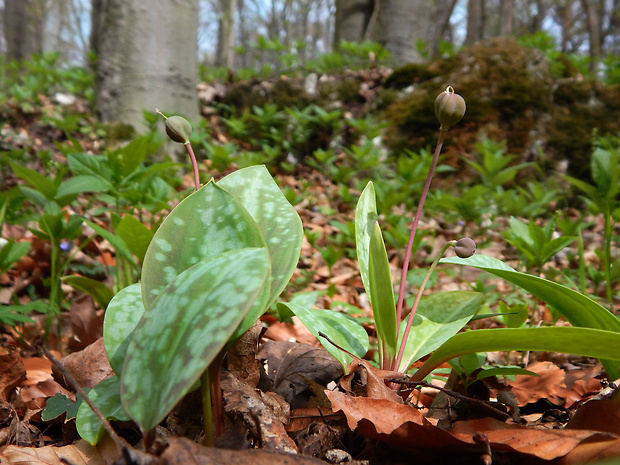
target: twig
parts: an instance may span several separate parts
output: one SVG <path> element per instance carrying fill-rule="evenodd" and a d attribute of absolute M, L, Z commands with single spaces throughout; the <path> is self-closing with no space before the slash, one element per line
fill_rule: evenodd
<path fill-rule="evenodd" d="M 401 379 L 390 379 L 389 381 L 394 383 L 403 384 L 407 386 L 419 386 L 433 388 L 459 400 L 471 403 L 493 412 L 494 414 L 499 415 L 505 419 L 512 418 L 508 414 L 497 409 L 481 400 L 466 396 L 454 391 L 433 385 L 425 381 L 413 381 Z"/>
<path fill-rule="evenodd" d="M 125 448 L 130 447 L 128 443 L 117 434 L 108 421 L 82 388 L 73 376 L 51 353 L 47 348 L 42 345 L 39 346 L 44 354 L 62 374 L 67 381 L 71 386 L 83 399 L 100 421 L 106 431 L 119 449 L 119 452 Z"/>

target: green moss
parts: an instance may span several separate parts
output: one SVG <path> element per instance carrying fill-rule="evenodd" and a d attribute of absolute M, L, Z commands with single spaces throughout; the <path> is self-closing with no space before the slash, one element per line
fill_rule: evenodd
<path fill-rule="evenodd" d="M 386 79 L 385 86 L 386 88 L 403 89 L 413 84 L 417 84 L 431 79 L 437 76 L 437 71 L 430 69 L 427 64 L 407 64 L 405 66 L 395 69 L 390 76 Z"/>

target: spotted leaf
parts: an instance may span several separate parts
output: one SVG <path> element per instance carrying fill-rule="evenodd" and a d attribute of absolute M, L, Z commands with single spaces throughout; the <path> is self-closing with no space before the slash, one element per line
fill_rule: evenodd
<path fill-rule="evenodd" d="M 192 387 L 221 350 L 259 297 L 265 300 L 257 305 L 265 306 L 267 294 L 260 291 L 269 284 L 270 262 L 266 248 L 246 248 L 226 252 L 206 259 L 183 271 L 166 286 L 148 308 L 136 328 L 127 351 L 121 382 L 121 400 L 124 408 L 144 432 L 157 425 Z"/>
<path fill-rule="evenodd" d="M 264 247 L 265 243 L 256 223 L 247 211 L 233 196 L 213 182 L 209 182 L 199 190 L 190 195 L 178 204 L 166 218 L 156 232 L 145 254 L 142 273 L 142 295 L 145 307 L 149 308 L 159 293 L 179 274 L 190 267 L 208 258 L 227 251 L 249 247 Z"/>

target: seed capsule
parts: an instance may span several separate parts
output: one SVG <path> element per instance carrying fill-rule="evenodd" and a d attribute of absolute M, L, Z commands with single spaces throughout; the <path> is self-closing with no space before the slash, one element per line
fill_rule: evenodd
<path fill-rule="evenodd" d="M 475 241 L 468 237 L 464 237 L 457 241 L 455 245 L 455 251 L 457 256 L 461 258 L 469 258 L 475 253 L 476 249 L 476 245 Z"/>
<path fill-rule="evenodd" d="M 452 125 L 461 120 L 465 113 L 466 109 L 466 104 L 463 98 L 459 95 L 454 93 L 454 89 L 450 86 L 448 86 L 445 91 L 438 95 L 435 101 L 435 112 L 437 117 L 440 122 L 440 129 L 447 130 Z"/>
<path fill-rule="evenodd" d="M 166 132 L 170 139 L 176 142 L 180 143 L 185 144 L 189 142 L 192 130 L 191 124 L 184 118 L 180 116 L 177 115 L 169 117 L 165 120 L 165 126 Z"/>

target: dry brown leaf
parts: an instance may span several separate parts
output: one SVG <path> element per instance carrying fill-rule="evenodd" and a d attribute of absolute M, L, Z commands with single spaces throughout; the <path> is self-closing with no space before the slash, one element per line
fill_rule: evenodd
<path fill-rule="evenodd" d="M 7 401 L 14 389 L 26 380 L 26 369 L 17 349 L 15 352 L 0 355 L 0 400 Z"/>
<path fill-rule="evenodd" d="M 611 398 L 590 400 L 582 405 L 568 423 L 566 429 L 585 429 L 611 433 L 620 436 L 620 396 L 618 395 Z"/>
<path fill-rule="evenodd" d="M 82 388 L 91 388 L 98 384 L 102 380 L 106 379 L 114 374 L 106 355 L 103 338 L 99 338 L 97 341 L 80 351 L 68 355 L 61 360 L 62 365 L 68 370 Z M 55 377 L 66 386 L 68 385 L 63 376 L 54 369 Z"/>
<path fill-rule="evenodd" d="M 508 424 L 491 418 L 456 422 L 451 431 L 454 436 L 464 442 L 474 444 L 473 436 L 479 433 L 485 434 L 489 439 L 493 450 L 513 450 L 521 453 L 533 455 L 545 460 L 549 460 L 565 456 L 584 440 L 593 441 L 608 440 L 608 436 L 593 431 L 581 430 L 574 430 L 570 431 L 562 430 L 541 429 Z"/>
<path fill-rule="evenodd" d="M 565 372 L 553 363 L 544 361 L 545 362 L 536 362 L 526 368 L 540 376 L 518 375 L 514 381 L 507 383 L 512 386 L 517 399 L 519 406 L 523 406 L 529 403 L 533 403 L 540 399 L 546 399 L 550 402 L 557 405 L 563 404 L 562 399 L 564 399 L 568 393 L 565 383 Z"/>
<path fill-rule="evenodd" d="M 387 370 L 383 370 L 373 367 L 367 360 L 361 359 L 355 359 L 349 366 L 349 374 L 342 377 L 339 384 L 346 390 L 350 392 L 354 390 L 352 383 L 356 370 L 360 365 L 364 369 L 366 374 L 365 397 L 376 399 L 384 399 L 399 403 L 403 403 L 402 398 L 392 389 L 386 385 L 385 380 L 395 378 L 401 378 L 403 374 L 396 372 Z"/>
<path fill-rule="evenodd" d="M 204 447 L 186 438 L 176 437 L 168 439 L 169 446 L 161 456 L 158 465 L 222 465 L 241 464 L 264 465 L 325 465 L 325 462 L 295 454 L 263 450 L 245 450 L 239 451 Z"/>
<path fill-rule="evenodd" d="M 293 440 L 288 436 L 283 424 L 288 422 L 290 410 L 286 410 L 289 406 L 281 398 L 279 403 L 275 393 L 269 393 L 261 396 L 260 392 L 243 382 L 230 372 L 223 372 L 221 381 L 224 405 L 226 413 L 233 416 L 233 422 L 242 421 L 264 448 L 292 452 L 297 452 L 297 448 Z"/>
<path fill-rule="evenodd" d="M 75 465 L 108 465 L 112 463 L 104 460 L 96 449 L 85 441 L 81 440 L 75 444 L 61 447 L 47 446 L 39 448 L 33 447 L 8 446 L 0 452 L 0 462 L 12 465 L 64 465 L 68 463 Z"/>
<path fill-rule="evenodd" d="M 578 445 L 566 456 L 559 459 L 558 465 L 581 465 L 587 463 L 593 462 L 597 463 L 602 460 L 620 457 L 620 438 L 614 438 L 610 437 L 608 440 L 602 439 L 596 442 L 584 442 Z"/>
<path fill-rule="evenodd" d="M 268 341 L 259 349 L 258 358 L 267 361 L 267 375 L 273 384 L 274 390 L 290 403 L 292 408 L 304 407 L 311 395 L 310 388 L 306 380 L 311 380 L 325 386 L 342 375 L 342 366 L 322 347 L 315 347 L 305 344 L 281 341 Z"/>

